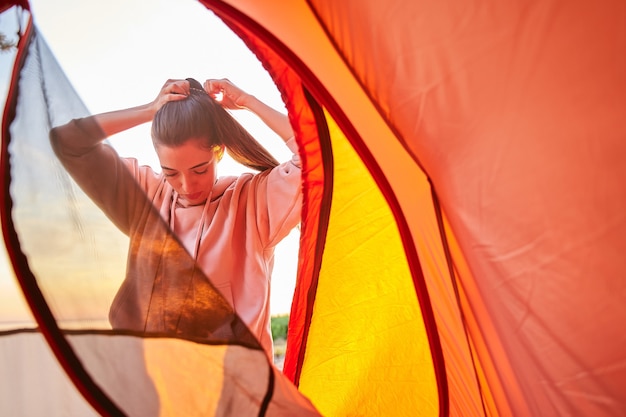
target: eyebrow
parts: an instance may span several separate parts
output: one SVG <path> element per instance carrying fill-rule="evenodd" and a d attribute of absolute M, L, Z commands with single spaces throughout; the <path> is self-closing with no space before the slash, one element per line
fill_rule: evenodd
<path fill-rule="evenodd" d="M 212 161 L 207 161 L 196 165 L 190 168 L 187 169 L 189 170 L 193 170 L 208 164 Z M 165 170 L 177 171 L 176 169 L 167 167 L 162 165 L 161 164 L 161 168 Z"/>

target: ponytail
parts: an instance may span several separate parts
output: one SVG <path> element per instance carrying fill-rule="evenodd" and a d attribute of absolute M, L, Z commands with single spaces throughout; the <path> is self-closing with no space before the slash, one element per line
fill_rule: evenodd
<path fill-rule="evenodd" d="M 205 92 L 200 83 L 194 79 L 188 78 L 190 85 L 190 93 L 187 99 L 169 102 L 162 106 L 155 115 L 152 125 L 152 138 L 155 145 L 159 144 L 171 147 L 180 146 L 191 138 L 201 138 L 205 140 L 206 148 L 210 149 L 216 146 L 224 146 L 228 154 L 237 162 L 247 167 L 261 172 L 275 167 L 280 163 L 240 125 L 218 102 Z"/>

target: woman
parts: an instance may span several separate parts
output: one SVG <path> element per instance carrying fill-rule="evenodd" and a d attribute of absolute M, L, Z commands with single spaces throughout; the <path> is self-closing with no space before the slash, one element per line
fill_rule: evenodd
<path fill-rule="evenodd" d="M 130 240 L 127 274 L 111 306 L 109 318 L 114 329 L 167 334 L 193 338 L 223 338 L 251 344 L 258 340 L 271 358 L 272 354 L 269 309 L 269 285 L 273 264 L 274 246 L 299 223 L 301 200 L 300 165 L 295 142 L 288 118 L 225 80 L 206 80 L 204 87 L 194 79 L 167 81 L 154 101 L 138 107 L 106 113 L 72 121 L 51 131 L 51 143 L 60 161 L 80 186 Z M 162 170 L 160 174 L 130 158 L 120 158 L 112 148 L 103 142 L 106 137 L 152 120 L 152 139 Z M 290 161 L 280 164 L 238 124 L 225 109 L 246 108 L 257 115 L 282 138 L 295 155 Z M 236 161 L 261 172 L 255 175 L 247 173 L 237 177 L 217 177 L 217 165 L 226 150 Z M 224 96 L 219 104 L 213 97 L 219 94 Z"/>

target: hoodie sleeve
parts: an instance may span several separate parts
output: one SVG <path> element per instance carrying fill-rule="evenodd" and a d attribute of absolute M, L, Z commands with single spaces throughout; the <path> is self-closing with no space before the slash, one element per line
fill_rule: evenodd
<path fill-rule="evenodd" d="M 102 142 L 105 138 L 104 133 L 92 118 L 74 119 L 66 125 L 53 128 L 50 133 L 50 139 L 53 150 L 64 167 L 80 187 L 123 233 L 128 234 L 133 221 L 133 208 L 138 206 L 136 201 L 145 199 L 145 195 L 138 185 L 134 178 L 145 176 L 139 173 L 140 168 L 136 160 L 120 158 L 115 150 L 107 144 Z M 132 170 L 138 171 L 133 175 Z"/>
<path fill-rule="evenodd" d="M 257 175 L 254 182 L 256 221 L 260 239 L 265 248 L 273 247 L 281 241 L 300 222 L 302 199 L 301 174 L 301 162 L 299 157 L 295 138 L 291 138 L 285 143 L 294 153 L 292 159 L 272 169 Z"/>

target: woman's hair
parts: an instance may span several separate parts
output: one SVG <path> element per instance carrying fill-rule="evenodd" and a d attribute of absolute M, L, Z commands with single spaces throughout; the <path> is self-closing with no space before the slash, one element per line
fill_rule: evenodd
<path fill-rule="evenodd" d="M 159 109 L 154 117 L 152 125 L 152 138 L 154 143 L 172 147 L 180 146 L 191 138 L 201 138 L 206 140 L 206 148 L 209 149 L 217 145 L 223 145 L 230 156 L 236 161 L 252 169 L 259 171 L 270 169 L 278 165 L 276 159 L 243 128 L 222 106 L 205 91 L 197 80 L 188 77 L 190 85 L 190 93 L 187 99 L 168 102 Z"/>

